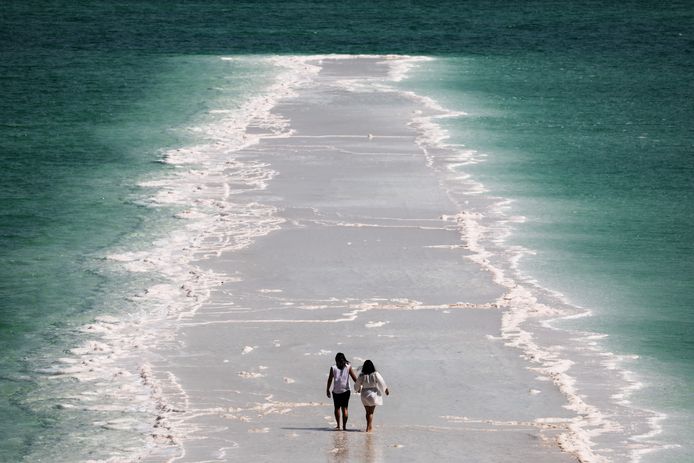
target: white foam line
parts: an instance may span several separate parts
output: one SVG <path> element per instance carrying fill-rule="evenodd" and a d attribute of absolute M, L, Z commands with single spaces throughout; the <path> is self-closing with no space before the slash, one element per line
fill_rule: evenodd
<path fill-rule="evenodd" d="M 336 138 L 363 139 L 364 138 L 372 139 L 376 138 L 387 139 L 412 139 L 412 136 L 384 135 L 365 134 L 349 135 L 339 135 L 292 135 L 291 139 L 313 139 Z M 330 146 L 322 146 L 319 148 L 325 148 Z M 294 146 L 290 145 L 285 146 L 296 148 Z M 302 150 L 304 147 L 302 145 Z"/>
<path fill-rule="evenodd" d="M 144 432 L 147 447 L 131 459 L 141 459 L 163 447 L 175 447 L 177 455 L 172 461 L 186 454 L 179 437 L 185 433 L 176 426 L 179 409 L 169 402 L 179 396 L 181 408 L 188 407 L 186 394 L 171 374 L 155 375 L 146 360 L 148 352 L 161 343 L 171 341 L 177 321 L 192 317 L 209 298 L 212 290 L 233 277 L 199 269 L 194 262 L 248 246 L 257 238 L 278 229 L 283 222 L 272 206 L 234 199 L 248 190 L 263 190 L 276 174 L 267 163 L 238 158 L 236 152 L 265 138 L 280 138 L 291 136 L 287 121 L 270 112 L 279 100 L 295 95 L 296 89 L 310 83 L 320 68 L 304 57 L 263 58 L 281 69 L 274 82 L 263 95 L 250 99 L 239 108 L 215 110 L 217 118 L 213 123 L 188 128 L 192 135 L 205 138 L 203 143 L 165 151 L 162 161 L 177 167 L 167 175 L 141 182 L 139 186 L 153 192 L 148 200 L 141 202 L 150 207 L 171 207 L 182 209 L 175 215 L 184 221 L 181 227 L 154 243 L 150 250 L 139 252 L 112 252 L 108 260 L 132 272 L 151 272 L 166 280 L 131 298 L 140 306 L 140 312 L 117 319 L 104 317 L 83 328 L 95 338 L 72 350 L 73 357 L 66 357 L 46 372 L 53 377 L 75 377 L 85 389 L 79 400 L 94 402 L 91 408 L 127 412 L 135 407 L 148 412 L 152 419 L 152 429 Z M 252 124 L 264 132 L 251 134 L 246 130 Z M 108 420 L 104 426 L 121 426 Z M 97 404 L 99 396 L 104 400 L 102 405 Z"/>
<path fill-rule="evenodd" d="M 345 313 L 343 317 L 332 319 L 236 319 L 214 320 L 195 322 L 183 322 L 181 326 L 191 327 L 217 325 L 236 324 L 330 324 L 352 322 L 358 319 L 359 314 L 369 311 L 376 310 L 398 310 L 417 311 L 421 310 L 444 311 L 448 311 L 452 309 L 475 310 L 488 310 L 499 309 L 500 306 L 496 303 L 475 304 L 462 302 L 449 304 L 437 305 L 425 305 L 420 303 L 404 304 L 381 304 L 370 302 L 366 302 L 356 306 L 328 306 L 324 305 L 314 306 L 308 306 L 310 309 L 316 307 L 322 309 L 346 310 L 353 309 L 352 312 Z M 369 325 L 369 327 L 374 327 L 383 326 L 386 322 L 376 322 Z M 305 309 L 306 306 L 294 306 L 295 309 Z M 287 310 L 284 307 L 277 310 Z"/>
<path fill-rule="evenodd" d="M 154 244 L 152 250 L 141 253 L 113 253 L 109 259 L 133 271 L 157 272 L 168 280 L 133 298 L 143 306 L 143 313 L 119 321 L 97 321 L 91 331 L 97 340 L 80 347 L 69 360 L 56 365 L 55 376 L 72 376 L 84 382 L 93 382 L 116 408 L 131 410 L 133 397 L 145 397 L 142 407 L 147 408 L 160 430 L 149 434 L 150 447 L 140 457 L 161 446 L 179 449 L 172 462 L 186 454 L 180 436 L 190 435 L 190 418 L 206 411 L 188 410 L 185 394 L 172 376 L 157 377 L 145 360 L 147 349 L 172 339 L 173 327 L 228 323 L 333 323 L 355 321 L 361 313 L 373 310 L 439 310 L 504 307 L 502 337 L 509 345 L 519 348 L 541 374 L 552 379 L 567 398 L 569 408 L 577 413 L 559 437 L 559 446 L 585 463 L 610 461 L 593 450 L 594 439 L 619 428 L 619 424 L 583 398 L 574 378 L 567 374 L 573 365 L 557 351 L 544 350 L 531 331 L 525 329 L 531 320 L 554 320 L 573 315 L 539 303 L 533 293 L 540 285 L 517 274 L 522 249 L 502 248 L 515 220 L 506 215 L 511 201 L 497 197 L 482 215 L 461 198 L 486 194 L 486 187 L 459 169 L 482 162 L 485 154 L 445 143 L 449 135 L 436 121 L 466 116 L 464 112 L 448 110 L 432 99 L 396 88 L 393 84 L 402 81 L 413 67 L 432 58 L 385 55 L 317 55 L 264 58 L 283 70 L 267 91 L 236 109 L 215 108 L 216 123 L 188 128 L 191 134 L 205 139 L 202 143 L 164 152 L 161 160 L 176 167 L 170 175 L 140 184 L 155 191 L 149 200 L 142 202 L 151 207 L 177 207 L 184 226 Z M 199 270 L 193 262 L 250 245 L 256 238 L 278 229 L 283 223 L 275 208 L 268 205 L 230 201 L 248 190 L 264 190 L 276 174 L 267 163 L 236 158 L 234 154 L 267 138 L 281 139 L 295 136 L 287 121 L 270 111 L 279 101 L 296 95 L 297 89 L 315 83 L 323 60 L 363 58 L 375 59 L 389 69 L 385 77 L 342 80 L 334 86 L 352 91 L 397 92 L 425 108 L 412 115 L 410 124 L 417 132 L 416 140 L 429 166 L 448 180 L 449 194 L 461 211 L 441 218 L 459 231 L 465 248 L 473 252 L 468 258 L 490 273 L 496 283 L 506 288 L 508 293 L 495 304 L 426 306 L 416 301 L 366 301 L 345 308 L 353 310 L 334 320 L 259 319 L 198 322 L 190 321 L 215 288 L 232 277 Z M 122 359 L 138 360 L 138 369 L 132 372 L 118 367 Z M 634 439 L 649 440 L 657 430 L 658 421 L 654 419 L 651 433 L 643 433 Z M 179 408 L 164 390 L 178 390 Z M 633 454 L 634 461 L 650 449 L 642 448 Z M 371 224 L 351 224 L 343 220 L 343 226 L 380 226 Z M 260 134 L 248 132 L 250 124 L 264 132 Z M 94 401 L 97 390 L 82 399 Z M 282 410 L 265 404 L 266 410 Z M 352 137 L 369 138 L 369 133 Z"/>
<path fill-rule="evenodd" d="M 555 430 L 568 429 L 571 423 L 571 419 L 561 418 L 553 418 L 549 417 L 545 418 L 541 418 L 531 421 L 506 421 L 487 419 L 473 419 L 462 416 L 447 416 L 441 416 L 441 418 L 453 423 L 488 424 L 499 427 L 516 427 L 531 428 Z"/>
<path fill-rule="evenodd" d="M 406 229 L 429 230 L 451 230 L 451 228 L 445 227 L 432 227 L 412 225 L 396 225 L 374 224 L 362 223 L 346 222 L 334 221 L 319 219 L 306 219 L 302 221 L 328 226 L 351 228 L 372 228 L 395 229 Z"/>
<path fill-rule="evenodd" d="M 611 461 L 611 457 L 596 453 L 593 448 L 595 438 L 601 435 L 625 431 L 618 422 L 596 407 L 588 403 L 578 389 L 576 379 L 567 374 L 572 364 L 569 360 L 560 358 L 560 349 L 546 350 L 540 346 L 531 332 L 522 328 L 530 319 L 541 320 L 539 325 L 557 330 L 552 324 L 561 319 L 588 317 L 592 314 L 590 310 L 574 308 L 570 311 L 554 309 L 540 303 L 532 294 L 533 289 L 570 306 L 569 302 L 562 294 L 542 288 L 537 282 L 520 274 L 519 263 L 521 258 L 533 252 L 520 246 L 510 247 L 505 245 L 514 224 L 525 222 L 525 217 L 507 215 L 512 203 L 510 199 L 484 197 L 485 201 L 492 201 L 483 214 L 470 207 L 465 196 L 479 196 L 489 193 L 485 186 L 461 170 L 466 166 L 484 162 L 485 155 L 461 146 L 447 143 L 448 134 L 437 122 L 442 119 L 464 117 L 464 112 L 448 110 L 429 98 L 405 91 L 399 91 L 403 95 L 422 104 L 427 110 L 414 112 L 410 124 L 418 133 L 416 140 L 427 161 L 427 165 L 442 174 L 451 199 L 460 206 L 460 213 L 443 218 L 458 225 L 465 248 L 474 253 L 467 257 L 489 272 L 496 283 L 507 289 L 507 294 L 497 302 L 505 308 L 502 325 L 502 337 L 509 345 L 519 348 L 530 362 L 541 364 L 539 371 L 551 378 L 568 399 L 568 408 L 578 413 L 566 432 L 560 436 L 559 444 L 562 449 L 575 455 L 582 462 L 587 463 Z M 622 369 L 622 375 L 626 381 L 625 394 L 641 386 Z M 652 419 L 651 432 L 640 435 L 645 440 L 660 432 Z M 398 91 L 380 82 L 372 86 L 380 91 Z M 365 91 L 367 86 L 362 83 L 354 87 L 354 91 Z M 630 460 L 637 461 L 639 456 L 633 451 Z M 617 369 L 619 364 L 614 362 L 611 367 Z M 345 82 L 347 88 L 353 83 Z"/>
<path fill-rule="evenodd" d="M 230 324 L 307 324 L 330 323 L 341 323 L 354 321 L 356 319 L 352 317 L 345 317 L 347 318 L 333 319 L 303 319 L 299 320 L 295 319 L 260 319 L 222 320 L 202 322 L 198 322 L 190 323 L 192 322 L 183 323 L 181 326 L 189 327 L 198 326 L 221 325 Z"/>

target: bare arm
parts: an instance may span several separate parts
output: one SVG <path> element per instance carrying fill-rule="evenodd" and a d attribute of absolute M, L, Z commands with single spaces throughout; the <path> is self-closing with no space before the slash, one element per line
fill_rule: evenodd
<path fill-rule="evenodd" d="M 357 381 L 357 377 L 353 370 L 351 366 L 350 365 L 349 373 L 352 380 L 356 382 Z"/>
<path fill-rule="evenodd" d="M 362 380 L 361 382 L 362 376 L 358 376 L 360 377 L 356 380 L 355 381 L 355 392 L 360 392 L 361 390 Z"/>
<path fill-rule="evenodd" d="M 390 395 L 389 394 L 389 390 L 383 378 L 380 374 L 381 373 L 376 373 L 378 382 L 379 388 L 385 392 L 386 396 Z"/>
<path fill-rule="evenodd" d="M 331 396 L 331 394 L 330 389 L 333 378 L 333 370 L 334 369 L 330 368 L 329 374 L 326 387 L 326 394 L 329 399 Z"/>

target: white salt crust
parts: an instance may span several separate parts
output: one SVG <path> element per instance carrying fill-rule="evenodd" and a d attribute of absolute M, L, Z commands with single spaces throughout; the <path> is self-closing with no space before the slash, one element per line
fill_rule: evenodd
<path fill-rule="evenodd" d="M 279 101 L 296 96 L 296 90 L 311 83 L 320 70 L 321 60 L 356 59 L 361 55 L 316 56 L 259 58 L 270 62 L 282 70 L 263 96 L 253 98 L 237 109 L 214 109 L 219 118 L 214 124 L 192 128 L 206 143 L 166 151 L 162 161 L 177 167 L 170 175 L 140 183 L 151 194 L 145 203 L 151 207 L 174 208 L 182 226 L 153 244 L 149 251 L 112 253 L 107 258 L 133 272 L 154 272 L 168 281 L 154 286 L 133 297 L 142 308 L 141 312 L 115 317 L 100 317 L 82 329 L 92 338 L 69 352 L 70 356 L 59 359 L 48 373 L 60 377 L 71 377 L 94 386 L 93 392 L 78 398 L 85 409 L 127 411 L 135 404 L 150 413 L 152 425 L 142 430 L 148 446 L 123 458 L 115 457 L 106 461 L 133 461 L 163 447 L 182 450 L 181 437 L 192 431 L 181 427 L 180 411 L 167 399 L 175 395 L 175 402 L 185 404 L 187 396 L 172 374 L 154 374 L 146 354 L 159 344 L 172 341 L 176 324 L 199 324 L 191 319 L 217 286 L 235 277 L 203 270 L 194 263 L 249 246 L 255 239 L 281 228 L 283 221 L 272 206 L 235 201 L 236 192 L 264 189 L 276 174 L 266 163 L 236 158 L 234 154 L 266 137 L 291 137 L 288 122 L 270 112 Z M 466 116 L 463 112 L 449 111 L 430 98 L 399 89 L 397 85 L 416 66 L 433 58 L 392 56 L 382 56 L 390 69 L 387 78 L 336 81 L 335 86 L 352 92 L 369 91 L 397 92 L 421 104 L 422 110 L 412 114 L 411 125 L 418 133 L 416 142 L 426 157 L 428 166 L 439 171 L 452 200 L 459 205 L 459 214 L 441 217 L 460 231 L 461 247 L 471 252 L 468 257 L 505 289 L 507 294 L 492 304 L 431 306 L 408 300 L 349 301 L 343 318 L 328 320 L 231 320 L 227 323 L 341 323 L 373 309 L 449 311 L 452 307 L 503 310 L 501 342 L 518 349 L 541 378 L 553 382 L 566 397 L 568 409 L 576 414 L 571 420 L 548 417 L 522 425 L 559 430 L 558 445 L 582 462 L 639 461 L 642 456 L 659 448 L 655 441 L 666 415 L 644 410 L 649 426 L 641 434 L 628 436 L 632 449 L 616 457 L 594 443 L 603 436 L 626 432 L 618 420 L 583 397 L 580 382 L 571 374 L 575 366 L 563 350 L 544 345 L 532 330 L 536 325 L 553 331 L 555 322 L 571 317 L 591 316 L 589 310 L 572 307 L 560 294 L 552 293 L 520 272 L 520 260 L 533 251 L 505 244 L 514 226 L 527 218 L 507 214 L 513 202 L 502 198 L 486 198 L 487 188 L 464 172 L 465 167 L 484 161 L 483 153 L 446 143 L 448 136 L 437 120 Z M 599 343 L 604 334 L 569 332 L 576 344 L 592 348 L 588 355 L 601 358 L 603 367 L 621 380 L 611 399 L 628 408 L 630 395 L 643 386 L 634 373 L 624 368 L 624 363 L 635 359 L 603 351 Z M 269 398 L 254 411 L 262 414 L 285 413 L 297 407 L 317 407 L 318 403 L 278 403 Z M 143 424 L 126 418 L 94 425 L 116 429 L 139 429 Z M 256 371 L 240 371 L 237 376 L 251 382 L 266 376 L 260 365 Z M 484 197 L 492 204 L 485 210 L 474 210 L 466 199 Z M 200 414 L 221 412 L 242 419 L 246 410 L 196 410 Z M 364 326 L 375 331 L 389 322 L 375 319 Z M 245 346 L 241 354 L 252 356 L 257 346 Z M 329 356 L 334 352 L 323 350 L 304 355 Z M 464 417 L 443 417 L 452 422 L 470 421 Z M 222 459 L 237 444 L 219 450 Z M 252 428 L 250 432 L 265 433 L 269 428 Z M 259 134 L 247 131 L 250 126 L 262 129 Z M 375 225 L 342 223 L 346 226 L 363 227 Z M 284 377 L 285 384 L 295 383 L 292 378 Z M 500 426 L 520 423 L 492 423 Z M 314 311 L 328 306 L 316 305 Z M 488 342 L 500 342 L 492 336 Z"/>

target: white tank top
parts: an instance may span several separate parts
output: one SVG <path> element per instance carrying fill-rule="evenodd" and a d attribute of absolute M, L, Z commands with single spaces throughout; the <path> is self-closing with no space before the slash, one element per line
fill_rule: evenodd
<path fill-rule="evenodd" d="M 350 390 L 349 381 L 350 376 L 349 373 L 350 369 L 350 365 L 348 362 L 341 371 L 336 365 L 332 366 L 334 385 L 333 383 L 333 392 L 339 394 L 346 392 Z"/>

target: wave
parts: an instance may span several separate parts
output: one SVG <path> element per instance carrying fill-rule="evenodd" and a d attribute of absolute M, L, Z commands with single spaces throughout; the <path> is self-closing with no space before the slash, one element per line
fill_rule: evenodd
<path fill-rule="evenodd" d="M 199 263 L 228 251 L 241 249 L 282 226 L 283 220 L 272 206 L 240 200 L 238 193 L 264 189 L 277 173 L 266 163 L 246 159 L 238 153 L 266 138 L 291 137 L 290 123 L 273 113 L 271 109 L 317 78 L 322 60 L 359 58 L 366 55 L 326 55 L 318 56 L 225 57 L 221 60 L 255 60 L 278 70 L 271 85 L 238 107 L 210 109 L 211 121 L 187 128 L 200 143 L 163 151 L 160 161 L 171 167 L 166 174 L 139 182 L 146 194 L 139 202 L 146 207 L 168 209 L 181 223 L 145 250 L 115 250 L 105 257 L 109 263 L 131 272 L 154 274 L 159 281 L 131 298 L 138 310 L 118 316 L 101 316 L 81 329 L 90 338 L 43 371 L 48 377 L 77 379 L 80 393 L 59 395 L 58 407 L 94 415 L 93 424 L 108 433 L 116 432 L 130 435 L 130 447 L 106 443 L 108 438 L 93 441 L 104 456 L 103 461 L 123 461 L 155 455 L 174 457 L 182 452 L 181 437 L 188 433 L 181 412 L 186 409 L 186 395 L 173 376 L 155 368 L 159 353 L 174 345 L 177 324 L 194 316 L 216 288 L 235 277 L 202 268 Z M 517 350 L 542 379 L 553 382 L 566 398 L 566 407 L 576 414 L 557 438 L 557 445 L 585 463 L 616 461 L 638 462 L 646 454 L 664 447 L 656 440 L 666 415 L 636 407 L 630 401 L 630 395 L 643 386 L 626 365 L 638 359 L 608 352 L 599 345 L 604 335 L 560 328 L 562 320 L 591 315 L 589 310 L 574 306 L 561 295 L 548 289 L 521 271 L 520 261 L 533 250 L 507 244 L 515 226 L 525 219 L 508 213 L 513 200 L 493 196 L 487 188 L 464 169 L 485 160 L 483 153 L 448 143 L 449 135 L 439 121 L 466 116 L 462 111 L 449 110 L 433 99 L 406 88 L 408 73 L 415 67 L 434 59 L 429 57 L 380 55 L 389 72 L 373 79 L 341 80 L 334 85 L 352 91 L 393 91 L 417 102 L 422 109 L 412 114 L 411 123 L 428 166 L 437 172 L 460 213 L 442 218 L 458 228 L 463 246 L 472 253 L 468 257 L 486 271 L 506 292 L 494 305 L 503 311 L 500 341 Z"/>
<path fill-rule="evenodd" d="M 419 132 L 418 143 L 428 159 L 428 164 L 443 177 L 449 195 L 461 212 L 447 219 L 457 224 L 462 240 L 473 254 L 468 257 L 491 274 L 495 282 L 506 289 L 497 304 L 503 311 L 501 337 L 506 345 L 518 349 L 532 371 L 536 371 L 541 379 L 552 381 L 567 399 L 566 408 L 576 414 L 564 432 L 559 435 L 556 442 L 563 450 L 572 454 L 585 463 L 622 462 L 639 462 L 646 454 L 674 447 L 656 440 L 668 415 L 634 405 L 630 399 L 634 392 L 644 387 L 637 374 L 627 367 L 639 359 L 632 355 L 618 355 L 603 348 L 601 342 L 608 334 L 572 330 L 561 326 L 565 320 L 592 316 L 591 310 L 574 305 L 563 295 L 546 287 L 521 270 L 523 256 L 534 255 L 534 250 L 507 244 L 517 224 L 525 222 L 527 218 L 510 214 L 513 199 L 497 197 L 466 171 L 466 167 L 484 162 L 486 155 L 462 146 L 448 143 L 449 135 L 438 121 L 448 118 L 464 118 L 465 112 L 446 109 L 433 100 L 408 90 L 400 90 L 404 94 L 421 102 L 428 109 L 413 117 L 412 125 Z"/>
<path fill-rule="evenodd" d="M 220 57 L 224 61 L 241 60 L 277 70 L 271 84 L 236 108 L 211 110 L 209 121 L 186 129 L 198 143 L 162 152 L 161 162 L 171 167 L 165 174 L 141 181 L 139 185 L 143 193 L 137 202 L 143 206 L 169 211 L 180 223 L 143 250 L 114 250 L 104 257 L 106 264 L 131 272 L 150 275 L 157 282 L 129 297 L 134 310 L 128 314 L 115 309 L 113 315 L 98 317 L 80 329 L 87 340 L 39 372 L 48 381 L 35 396 L 49 396 L 63 414 L 75 413 L 75 419 L 93 423 L 84 432 L 71 430 L 84 455 L 98 455 L 99 462 L 131 461 L 154 455 L 179 455 L 181 431 L 177 429 L 178 401 L 186 398 L 174 377 L 156 370 L 157 351 L 173 344 L 177 323 L 194 315 L 215 288 L 234 277 L 202 268 L 198 263 L 227 251 L 246 247 L 256 238 L 276 230 L 283 221 L 270 206 L 236 199 L 237 193 L 263 189 L 276 173 L 266 163 L 244 160 L 236 155 L 239 151 L 256 143 L 263 137 L 281 137 L 291 135 L 286 122 L 269 111 L 281 99 L 291 96 L 296 89 L 310 80 L 319 69 L 298 57 Z M 60 449 L 39 449 L 52 459 L 61 460 Z M 74 448 L 64 450 L 77 459 Z"/>

